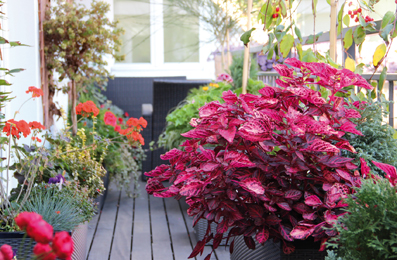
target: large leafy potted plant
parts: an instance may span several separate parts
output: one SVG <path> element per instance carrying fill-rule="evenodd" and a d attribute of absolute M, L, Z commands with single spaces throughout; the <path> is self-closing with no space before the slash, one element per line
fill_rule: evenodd
<path fill-rule="evenodd" d="M 339 70 L 323 63 L 306 63 L 293 59 L 287 59 L 285 63 L 293 67 L 278 64 L 274 67 L 281 77 L 277 81 L 278 87 L 267 86 L 259 91 L 261 96 L 247 94 L 238 96 L 230 91 L 224 92 L 222 97 L 226 103 L 212 102 L 200 108 L 199 118 L 190 120 L 194 129 L 184 134 L 189 139 L 182 144 L 184 151 L 173 149 L 161 157 L 170 161 L 170 165 L 162 165 L 145 175 L 152 177 L 148 182 L 146 188 L 148 193 L 158 197 L 186 197 L 186 201 L 189 205 L 188 214 L 194 217 L 194 225 L 202 218 L 217 224 L 216 234 L 207 229 L 204 239 L 197 243 L 190 257 L 193 257 L 203 251 L 206 242 L 213 239 L 213 248 L 217 248 L 226 231 L 231 228 L 227 239 L 242 235 L 248 248 L 255 248 L 254 239 L 263 244 L 270 238 L 281 243 L 284 255 L 295 251 L 294 240 L 304 240 L 311 237 L 316 241 L 320 241 L 323 249 L 326 241 L 337 233 L 324 229 L 332 226 L 332 221 L 342 213 L 341 209 L 347 205 L 341 200 L 351 193 L 353 187 L 359 185 L 361 177 L 351 159 L 340 155 L 341 148 L 354 153 L 354 149 L 344 137 L 345 133 L 362 134 L 349 119 L 361 116 L 356 110 L 350 109 L 341 94 L 346 93 L 349 86 L 356 86 L 368 89 L 373 89 L 362 77 L 346 69 Z M 330 93 L 327 100 L 316 90 L 317 86 Z M 171 186 L 165 187 L 162 182 L 169 180 Z M 215 149 L 203 148 L 207 144 L 211 144 Z M 234 238 L 229 246 L 232 252 L 234 244 Z"/>

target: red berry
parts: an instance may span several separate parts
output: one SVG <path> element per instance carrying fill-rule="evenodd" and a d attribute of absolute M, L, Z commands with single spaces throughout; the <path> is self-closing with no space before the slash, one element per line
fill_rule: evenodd
<path fill-rule="evenodd" d="M 359 7 L 357 10 L 358 13 L 361 13 L 362 11 L 361 7 L 360 9 Z"/>
<path fill-rule="evenodd" d="M 272 18 L 276 18 L 277 17 L 275 13 L 274 15 L 273 13 Z"/>
<path fill-rule="evenodd" d="M 280 16 L 278 15 L 280 14 L 276 13 L 276 18 Z"/>
<path fill-rule="evenodd" d="M 350 11 L 349 9 L 348 14 L 351 15 L 352 13 L 351 9 Z M 397 0 L 396 0 L 396 1 L 397 1 Z"/>
<path fill-rule="evenodd" d="M 355 16 L 357 14 L 357 10 L 354 10 L 353 13 Z"/>
<path fill-rule="evenodd" d="M 352 20 L 354 17 L 354 15 L 349 16 L 351 17 Z M 397 0 L 396 0 L 396 1 L 397 1 Z"/>
<path fill-rule="evenodd" d="M 278 7 L 276 7 L 276 12 L 279 12 L 280 10 L 280 8 Z M 397 0 L 396 0 L 396 1 L 397 1 Z"/>
<path fill-rule="evenodd" d="M 359 22 L 359 18 L 357 16 L 355 19 L 355 22 Z"/>

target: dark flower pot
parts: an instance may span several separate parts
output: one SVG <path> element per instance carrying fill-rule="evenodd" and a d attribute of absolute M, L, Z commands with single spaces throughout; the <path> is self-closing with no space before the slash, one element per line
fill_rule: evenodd
<path fill-rule="evenodd" d="M 288 255 L 284 254 L 280 246 L 280 243 L 275 243 L 274 244 L 272 240 L 268 240 L 263 246 L 255 240 L 255 250 L 249 249 L 246 245 L 244 241 L 243 236 L 239 236 L 235 238 L 234 246 L 234 250 L 231 256 L 231 260 L 238 260 L 242 259 L 251 260 L 314 260 L 324 260 L 326 255 L 325 251 L 322 252 L 318 251 L 320 247 L 320 243 L 314 243 L 313 239 L 301 240 L 296 240 L 294 243 L 295 248 L 295 252 Z"/>
<path fill-rule="evenodd" d="M 202 240 L 207 230 L 208 225 L 208 221 L 205 219 L 200 219 L 194 228 L 195 234 L 198 241 Z M 215 236 L 216 232 L 216 229 L 217 225 L 213 222 L 212 224 L 211 222 L 211 231 Z M 226 245 L 226 240 L 228 239 L 222 239 L 220 245 Z M 212 240 L 208 242 L 207 245 L 213 245 L 213 240 Z M 227 236 L 229 231 L 228 230 L 225 234 L 224 232 L 224 236 Z"/>
<path fill-rule="evenodd" d="M 36 244 L 36 242 L 28 237 L 27 236 L 23 242 L 24 232 L 0 232 L 0 246 L 4 244 L 10 245 L 13 249 L 18 259 L 22 259 L 29 260 L 33 259 L 33 248 Z M 88 223 L 84 223 L 77 226 L 75 230 L 69 233 L 72 237 L 74 244 L 74 251 L 72 256 L 72 260 L 80 260 L 86 258 L 87 234 L 88 230 Z"/>

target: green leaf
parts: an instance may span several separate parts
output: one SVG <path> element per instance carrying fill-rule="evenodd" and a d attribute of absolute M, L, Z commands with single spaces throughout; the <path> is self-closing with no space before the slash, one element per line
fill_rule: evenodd
<path fill-rule="evenodd" d="M 301 44 L 297 44 L 296 48 L 298 53 L 299 59 L 302 60 L 303 56 L 302 44 L 301 46 Z"/>
<path fill-rule="evenodd" d="M 379 34 L 381 37 L 385 42 L 389 42 L 389 35 L 394 26 L 393 24 L 388 24 L 388 25 L 384 27 L 384 28 L 379 31 Z"/>
<path fill-rule="evenodd" d="M 397 131 L 395 131 L 393 135 L 393 139 L 397 139 Z"/>
<path fill-rule="evenodd" d="M 240 38 L 240 39 L 244 44 L 246 47 L 247 45 L 250 41 L 251 36 L 252 32 L 257 28 L 253 28 L 251 29 L 248 31 L 247 31 L 244 33 L 243 34 Z"/>
<path fill-rule="evenodd" d="M 301 37 L 301 32 L 297 26 L 295 26 L 294 30 L 296 35 L 297 35 L 298 38 L 300 42 L 303 42 L 302 35 Z"/>
<path fill-rule="evenodd" d="M 386 52 L 386 46 L 383 42 L 383 44 L 380 44 L 376 49 L 373 56 L 373 64 L 375 67 L 379 65 L 377 64 L 383 59 Z"/>
<path fill-rule="evenodd" d="M 358 74 L 362 74 L 363 72 L 363 71 L 365 64 L 363 63 L 361 63 L 357 65 L 355 71 L 354 72 Z"/>
<path fill-rule="evenodd" d="M 387 74 L 387 67 L 384 67 L 380 75 L 378 85 L 378 89 L 379 93 L 381 93 L 383 89 L 384 84 Z"/>
<path fill-rule="evenodd" d="M 346 33 L 343 40 L 344 45 L 344 49 L 347 50 L 349 49 L 353 42 L 353 39 L 352 35 L 353 33 L 352 29 L 349 29 Z"/>
<path fill-rule="evenodd" d="M 283 56 L 283 58 L 286 58 L 290 51 L 293 46 L 294 42 L 294 37 L 292 35 L 288 34 L 286 35 L 285 35 L 281 41 L 280 46 L 280 50 Z"/>
<path fill-rule="evenodd" d="M 343 22 L 348 28 L 350 24 L 350 17 L 347 13 L 343 18 Z"/>
<path fill-rule="evenodd" d="M 305 44 L 313 44 L 314 42 L 314 36 L 312 35 L 310 35 L 306 41 Z M 321 33 L 316 34 L 316 39 L 315 37 L 316 42 L 317 42 L 319 38 L 323 33 L 324 32 L 319 32 Z"/>
<path fill-rule="evenodd" d="M 18 41 L 14 42 L 9 42 L 9 43 L 11 47 L 20 46 L 28 46 L 30 45 L 22 44 Z"/>
<path fill-rule="evenodd" d="M 337 18 L 338 22 L 337 33 L 338 35 L 341 34 L 343 27 L 342 20 L 343 16 L 344 8 L 345 3 L 343 3 L 339 11 L 338 16 L 338 20 Z"/>
<path fill-rule="evenodd" d="M 364 42 L 366 35 L 366 34 L 365 30 L 361 27 L 357 27 L 355 31 L 354 32 L 353 36 L 355 44 L 358 45 L 359 45 Z"/>
<path fill-rule="evenodd" d="M 273 48 L 269 49 L 269 50 L 267 58 L 268 60 L 272 59 L 272 57 L 274 53 L 274 49 Z"/>
<path fill-rule="evenodd" d="M 4 79 L 0 79 L 0 85 L 3 85 L 10 86 L 11 84 L 5 80 Z"/>
<path fill-rule="evenodd" d="M 392 24 L 393 23 L 395 18 L 394 16 L 394 12 L 388 11 L 388 13 L 387 11 L 383 17 L 381 25 L 381 29 L 385 28 L 388 24 Z"/>

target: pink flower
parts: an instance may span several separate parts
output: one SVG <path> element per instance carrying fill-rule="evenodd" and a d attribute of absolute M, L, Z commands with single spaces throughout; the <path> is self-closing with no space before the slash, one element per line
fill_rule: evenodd
<path fill-rule="evenodd" d="M 232 78 L 229 74 L 225 73 L 223 73 L 219 75 L 218 76 L 216 80 L 217 81 L 224 81 L 229 83 L 233 83 L 233 79 Z"/>
<path fill-rule="evenodd" d="M 12 260 L 14 256 L 14 254 L 11 246 L 6 244 L 5 244 L 0 247 L 0 251 L 2 254 L 5 260 Z"/>
<path fill-rule="evenodd" d="M 25 230 L 30 223 L 38 221 L 43 219 L 42 218 L 41 215 L 38 214 L 34 212 L 21 212 L 15 219 L 14 218 L 15 222 L 21 230 Z"/>
<path fill-rule="evenodd" d="M 117 118 L 112 112 L 108 111 L 107 111 L 104 116 L 104 121 L 106 125 L 116 126 L 117 122 Z"/>
<path fill-rule="evenodd" d="M 72 238 L 70 236 L 67 232 L 63 231 L 57 233 L 54 238 L 52 245 L 54 251 L 59 258 L 64 259 L 70 258 L 72 254 L 74 249 L 73 242 Z"/>
<path fill-rule="evenodd" d="M 34 248 L 33 251 L 34 255 L 38 257 L 38 259 L 43 260 L 55 260 L 57 256 L 52 252 L 52 249 L 50 245 L 46 244 L 37 243 Z"/>
<path fill-rule="evenodd" d="M 44 244 L 47 244 L 52 240 L 53 236 L 53 227 L 45 221 L 44 220 L 40 220 L 35 222 L 30 222 L 26 230 L 29 237 L 33 238 L 36 242 Z"/>

